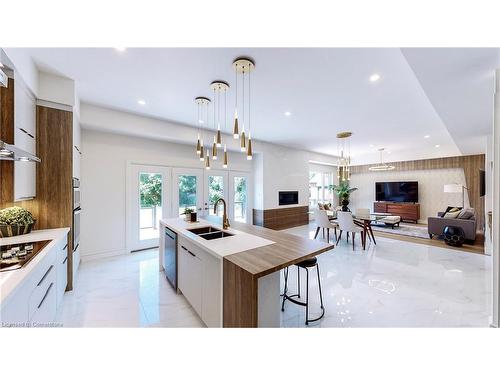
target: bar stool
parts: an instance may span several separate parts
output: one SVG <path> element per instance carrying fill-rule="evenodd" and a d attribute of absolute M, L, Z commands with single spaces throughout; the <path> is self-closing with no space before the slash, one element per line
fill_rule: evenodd
<path fill-rule="evenodd" d="M 297 285 L 298 291 L 296 294 L 290 295 L 287 294 L 288 290 L 288 274 L 289 270 L 288 267 L 284 270 L 285 274 L 285 283 L 281 310 L 284 311 L 285 301 L 287 300 L 298 305 L 305 306 L 306 308 L 306 319 L 305 324 L 307 325 L 311 322 L 317 321 L 321 319 L 325 314 L 325 310 L 323 304 L 322 293 L 319 270 L 319 266 L 317 262 L 317 258 L 315 257 L 303 261 L 296 264 L 297 268 Z M 319 317 L 313 319 L 309 319 L 309 268 L 313 268 L 311 267 L 316 267 L 319 291 L 320 301 L 322 313 Z M 306 298 L 305 302 L 300 301 L 294 298 L 295 297 L 300 298 L 300 269 L 302 268 L 306 270 Z"/>

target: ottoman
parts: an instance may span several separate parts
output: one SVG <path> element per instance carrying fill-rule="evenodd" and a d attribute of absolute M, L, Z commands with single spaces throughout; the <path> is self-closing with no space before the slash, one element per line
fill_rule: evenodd
<path fill-rule="evenodd" d="M 397 225 L 399 226 L 399 224 L 401 221 L 401 217 L 399 216 L 387 216 L 385 217 L 380 219 L 379 221 L 387 225 L 388 226 L 392 226 L 393 230 L 394 228 L 394 226 Z"/>
<path fill-rule="evenodd" d="M 464 244 L 465 238 L 465 234 L 463 229 L 459 227 L 453 226 L 446 226 L 443 231 L 444 240 L 447 245 L 456 247 L 460 247 Z"/>

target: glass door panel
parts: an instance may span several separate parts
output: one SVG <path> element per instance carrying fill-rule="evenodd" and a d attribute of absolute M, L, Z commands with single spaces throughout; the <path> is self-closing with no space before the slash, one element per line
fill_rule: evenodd
<path fill-rule="evenodd" d="M 229 217 L 234 221 L 252 224 L 252 204 L 250 176 L 248 173 L 240 172 L 229 172 L 229 191 L 230 195 L 229 200 Z"/>
<path fill-rule="evenodd" d="M 186 209 L 198 212 L 198 216 L 202 214 L 203 191 L 202 185 L 203 171 L 196 169 L 174 169 L 173 176 L 173 189 L 174 193 L 173 200 L 173 216 L 179 217 L 183 217 Z"/>
<path fill-rule="evenodd" d="M 161 173 L 151 173 L 139 172 L 139 192 L 140 196 L 139 205 L 139 240 L 159 239 L 159 221 L 162 216 L 162 211 L 163 179 Z"/>
<path fill-rule="evenodd" d="M 204 205 L 205 211 L 205 215 L 210 216 L 216 215 L 214 211 L 214 204 L 218 199 L 222 198 L 228 203 L 227 197 L 228 193 L 227 189 L 228 173 L 227 171 L 209 170 L 205 172 L 205 184 L 204 188 L 205 194 Z M 222 203 L 218 208 L 217 215 L 222 217 L 223 213 Z"/>

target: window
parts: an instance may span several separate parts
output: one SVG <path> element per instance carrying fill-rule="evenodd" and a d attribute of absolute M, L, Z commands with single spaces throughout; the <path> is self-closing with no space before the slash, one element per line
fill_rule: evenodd
<path fill-rule="evenodd" d="M 334 195 L 330 188 L 333 183 L 333 172 L 324 172 L 310 171 L 309 176 L 309 204 L 310 208 L 317 208 L 319 203 L 324 204 L 329 203 L 333 203 Z"/>

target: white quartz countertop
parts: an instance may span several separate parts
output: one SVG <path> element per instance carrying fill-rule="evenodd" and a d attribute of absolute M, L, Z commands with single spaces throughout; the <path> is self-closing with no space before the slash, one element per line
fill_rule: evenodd
<path fill-rule="evenodd" d="M 224 231 L 235 235 L 218 239 L 208 240 L 202 238 L 195 234 L 188 231 L 188 229 L 210 226 L 222 230 L 222 226 L 202 219 L 195 223 L 188 222 L 181 218 L 172 218 L 170 219 L 161 219 L 160 223 L 177 233 L 177 234 L 186 238 L 198 245 L 209 252 L 213 255 L 221 259 L 226 256 L 237 253 L 273 244 L 275 242 L 234 229 L 230 227 Z"/>
<path fill-rule="evenodd" d="M 62 240 L 66 241 L 70 228 L 60 228 L 56 229 L 51 229 L 34 231 L 28 234 L 5 238 L 0 238 L 0 246 L 39 241 L 50 240 L 52 241 L 37 254 L 22 268 L 15 270 L 0 272 L 0 304 L 4 304 L 9 297 L 23 282 L 37 265 L 51 250 L 58 242 Z"/>

